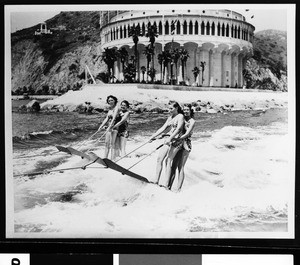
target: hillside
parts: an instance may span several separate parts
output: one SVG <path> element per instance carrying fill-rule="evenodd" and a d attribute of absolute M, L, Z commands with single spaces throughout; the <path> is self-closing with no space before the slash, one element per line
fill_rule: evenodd
<path fill-rule="evenodd" d="M 39 29 L 40 25 L 21 30 L 11 34 L 12 64 L 12 91 L 17 94 L 21 94 L 24 92 L 42 94 L 64 92 L 71 89 L 76 90 L 80 89 L 86 83 L 85 78 L 86 64 L 95 78 L 101 73 L 106 71 L 106 66 L 101 60 L 101 54 L 98 48 L 100 43 L 99 16 L 99 12 L 61 12 L 61 13 L 46 21 L 48 29 L 52 31 L 52 35 L 45 35 L 35 36 L 34 32 Z M 247 61 L 246 70 L 244 74 L 247 85 L 247 88 L 254 88 L 280 90 L 286 90 L 286 63 L 287 51 L 286 32 L 267 30 L 255 33 L 254 46 L 254 56 Z"/>

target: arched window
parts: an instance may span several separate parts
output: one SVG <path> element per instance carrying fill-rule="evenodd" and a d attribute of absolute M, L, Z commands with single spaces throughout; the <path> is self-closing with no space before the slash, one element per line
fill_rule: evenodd
<path fill-rule="evenodd" d="M 227 23 L 226 30 L 226 37 L 229 37 L 229 25 Z"/>
<path fill-rule="evenodd" d="M 169 33 L 169 25 L 168 21 L 166 21 L 165 26 L 165 35 L 168 35 Z"/>
<path fill-rule="evenodd" d="M 116 39 L 118 39 L 118 35 L 119 29 L 117 27 L 116 32 Z"/>
<path fill-rule="evenodd" d="M 188 22 L 184 21 L 183 26 L 183 34 L 187 34 L 187 23 Z"/>
<path fill-rule="evenodd" d="M 173 19 L 171 22 L 171 33 L 174 34 L 175 34 L 175 25 L 176 27 L 175 23 L 176 23 Z"/>
<path fill-rule="evenodd" d="M 159 35 L 162 35 L 162 23 L 160 20 L 158 30 Z"/>
<path fill-rule="evenodd" d="M 194 32 L 197 36 L 198 34 L 198 23 L 196 20 L 194 28 Z"/>
<path fill-rule="evenodd" d="M 181 22 L 177 21 L 176 30 L 177 28 L 176 33 L 176 34 L 180 35 L 180 23 Z"/>
<path fill-rule="evenodd" d="M 129 24 L 127 28 L 128 36 L 129 37 L 130 37 L 129 34 L 130 30 L 130 26 Z"/>
<path fill-rule="evenodd" d="M 123 34 L 122 25 L 120 28 L 120 39 L 124 38 L 123 37 Z"/>
<path fill-rule="evenodd" d="M 156 20 L 153 24 L 156 28 L 157 30 L 157 27 Z"/>
<path fill-rule="evenodd" d="M 113 34 L 113 40 L 117 39 L 116 38 L 116 31 L 114 27 Z"/>
<path fill-rule="evenodd" d="M 205 33 L 205 28 L 204 23 L 202 20 L 201 27 L 201 35 L 204 35 Z"/>
<path fill-rule="evenodd" d="M 234 38 L 237 38 L 237 27 L 235 25 L 234 32 Z"/>
<path fill-rule="evenodd" d="M 192 21 L 190 21 L 189 26 L 189 34 L 191 35 L 193 32 L 193 26 Z"/>
<path fill-rule="evenodd" d="M 232 24 L 231 29 L 231 37 L 235 36 L 234 35 L 234 26 Z"/>
<path fill-rule="evenodd" d="M 215 35 L 215 24 L 213 21 L 211 29 L 211 35 Z"/>
<path fill-rule="evenodd" d="M 240 39 L 240 25 L 238 28 L 238 39 Z"/>
<path fill-rule="evenodd" d="M 145 35 L 145 25 L 143 21 L 142 28 L 142 35 Z"/>
<path fill-rule="evenodd" d="M 126 38 L 126 26 L 124 24 L 124 38 Z"/>
<path fill-rule="evenodd" d="M 223 22 L 222 27 L 222 36 L 225 36 L 225 26 Z"/>
<path fill-rule="evenodd" d="M 113 39 L 113 31 L 111 29 L 110 34 L 111 32 L 110 37 L 110 41 L 114 40 Z"/>
<path fill-rule="evenodd" d="M 207 22 L 206 27 L 206 35 L 210 35 L 210 24 L 211 23 Z"/>
<path fill-rule="evenodd" d="M 220 36 L 220 31 L 221 31 L 220 27 L 220 23 L 218 23 L 217 30 L 217 35 Z"/>

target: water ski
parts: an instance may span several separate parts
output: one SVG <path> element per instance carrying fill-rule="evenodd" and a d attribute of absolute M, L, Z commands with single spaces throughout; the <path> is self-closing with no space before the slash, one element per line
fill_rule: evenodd
<path fill-rule="evenodd" d="M 89 156 L 85 153 L 77 150 L 71 147 L 56 146 L 56 148 L 60 151 L 62 151 L 72 155 L 76 155 L 86 159 L 91 160 L 91 157 Z"/>
<path fill-rule="evenodd" d="M 88 154 L 93 161 L 102 165 L 106 167 L 108 167 L 105 162 L 104 162 L 102 158 L 101 158 L 94 153 L 93 152 L 89 152 Z"/>
<path fill-rule="evenodd" d="M 121 173 L 137 179 L 144 182 L 149 183 L 151 183 L 146 178 L 139 175 L 126 169 L 110 160 L 106 158 L 103 159 L 103 160 L 106 165 L 110 168 Z"/>

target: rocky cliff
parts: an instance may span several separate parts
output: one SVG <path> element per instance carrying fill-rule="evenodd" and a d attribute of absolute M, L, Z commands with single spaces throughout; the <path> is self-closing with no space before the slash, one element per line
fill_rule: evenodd
<path fill-rule="evenodd" d="M 39 25 L 18 31 L 11 35 L 12 69 L 12 92 L 23 91 L 30 93 L 39 91 L 40 94 L 63 92 L 70 90 L 79 90 L 85 83 L 87 65 L 94 77 L 100 73 L 106 71 L 106 66 L 101 60 L 101 53 L 98 48 L 100 43 L 99 16 L 99 12 L 63 12 L 45 22 L 49 28 L 54 34 L 35 36 L 34 31 L 39 28 Z M 286 77 L 286 55 L 287 53 L 286 32 L 270 30 L 259 32 L 255 34 L 254 47 L 254 57 L 248 60 L 246 69 L 244 73 L 245 78 L 248 88 L 268 89 L 285 91 L 287 90 Z"/>

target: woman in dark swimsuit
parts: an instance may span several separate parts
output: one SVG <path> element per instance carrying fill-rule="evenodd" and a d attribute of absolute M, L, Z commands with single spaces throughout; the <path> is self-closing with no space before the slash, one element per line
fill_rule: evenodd
<path fill-rule="evenodd" d="M 107 97 L 107 103 L 109 106 L 109 110 L 106 117 L 99 127 L 98 130 L 99 131 L 107 124 L 109 125 L 108 126 L 106 130 L 105 141 L 105 145 L 104 158 L 108 157 L 110 150 L 111 152 L 111 159 L 114 160 L 115 158 L 115 154 L 116 150 L 115 143 L 118 131 L 115 129 L 113 129 L 113 127 L 121 118 L 119 115 L 119 109 L 117 105 L 118 99 L 114 96 L 111 95 Z"/>
<path fill-rule="evenodd" d="M 165 141 L 164 146 L 161 147 L 158 157 L 157 161 L 156 174 L 156 179 L 153 183 L 158 184 L 159 182 L 163 166 L 163 162 L 165 159 L 166 173 L 166 180 L 163 186 L 168 187 L 169 179 L 171 175 L 171 163 L 176 154 L 180 149 L 182 143 L 178 142 L 173 142 L 174 137 L 179 137 L 182 133 L 184 123 L 184 119 L 182 110 L 179 104 L 175 102 L 170 109 L 171 114 L 163 126 L 159 129 L 151 136 L 150 140 L 154 140 L 157 136 L 163 133 L 166 129 L 170 128 L 169 134 L 169 138 Z"/>
<path fill-rule="evenodd" d="M 113 129 L 118 130 L 116 142 L 116 146 L 118 146 L 120 150 L 120 154 L 121 156 L 125 156 L 126 154 L 125 149 L 128 136 L 129 138 L 128 124 L 128 120 L 130 115 L 129 110 L 129 102 L 125 100 L 124 99 L 121 103 L 120 112 L 119 111 L 120 120 L 114 125 Z"/>
<path fill-rule="evenodd" d="M 191 104 L 186 104 L 188 105 L 184 105 L 183 109 L 185 121 L 184 125 L 184 129 L 185 133 L 181 135 L 178 139 L 179 142 L 183 141 L 183 143 L 180 150 L 176 155 L 173 161 L 171 169 L 171 175 L 169 183 L 168 188 L 171 189 L 173 182 L 175 178 L 176 169 L 178 168 L 179 176 L 178 175 L 178 180 L 177 191 L 180 191 L 182 187 L 185 175 L 184 174 L 184 167 L 192 148 L 191 141 L 191 136 L 195 125 L 194 114 Z"/>

